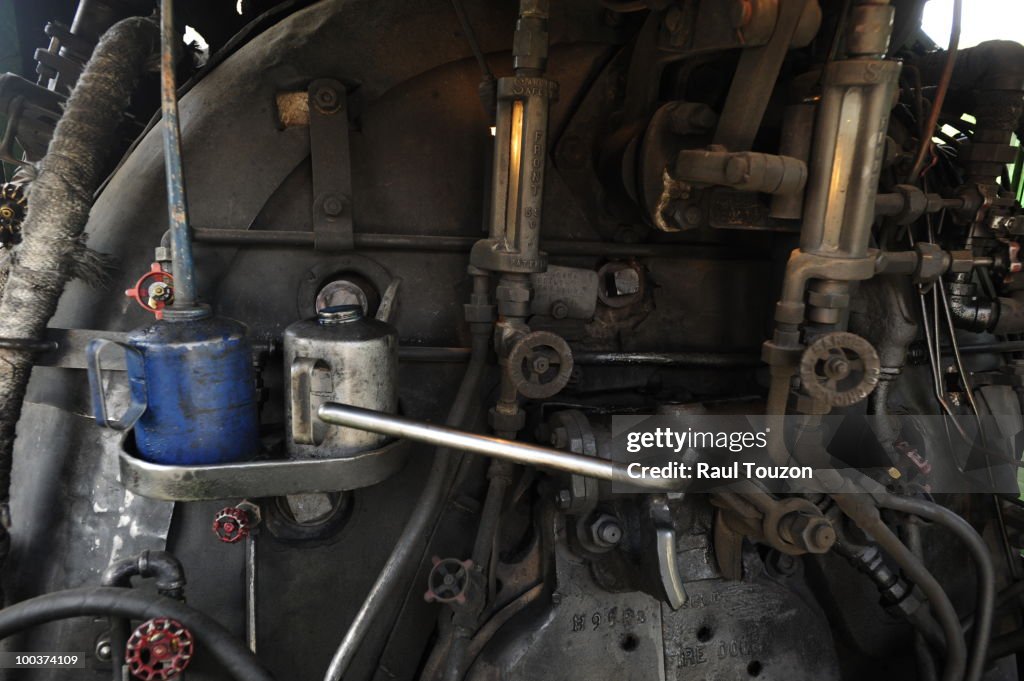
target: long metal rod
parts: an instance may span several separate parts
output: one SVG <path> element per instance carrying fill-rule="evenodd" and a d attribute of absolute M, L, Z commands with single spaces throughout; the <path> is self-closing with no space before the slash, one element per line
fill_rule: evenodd
<path fill-rule="evenodd" d="M 173 18 L 173 0 L 161 0 L 161 99 L 163 122 L 163 140 L 172 252 L 172 272 L 174 279 L 174 300 L 171 307 L 188 309 L 194 307 L 196 302 L 196 290 L 193 258 L 182 161 L 181 138 L 174 66 L 177 36 Z"/>
<path fill-rule="evenodd" d="M 751 368 L 761 366 L 762 360 L 757 352 L 706 352 L 698 351 L 676 352 L 588 352 L 573 352 L 573 362 L 578 365 L 613 366 L 658 366 L 708 368 Z M 468 361 L 471 352 L 470 348 L 409 345 L 402 345 L 399 349 L 399 357 L 400 361 L 431 363 L 456 363 Z"/>
<path fill-rule="evenodd" d="M 663 257 L 701 259 L 710 258 L 734 260 L 745 259 L 764 260 L 765 254 L 724 245 L 680 243 L 627 243 L 586 240 L 542 240 L 541 249 L 551 255 L 562 256 L 625 257 Z M 283 247 L 312 248 L 314 244 L 313 232 L 305 230 L 229 229 L 201 227 L 191 231 L 195 242 L 241 247 Z M 354 234 L 355 248 L 366 250 L 400 250 L 434 252 L 468 253 L 477 241 L 476 237 L 466 236 L 418 234 L 414 235 L 363 232 Z"/>
<path fill-rule="evenodd" d="M 520 464 L 565 472 L 602 480 L 622 483 L 657 491 L 677 491 L 677 482 L 667 479 L 631 478 L 626 466 L 615 462 L 510 440 L 469 433 L 455 429 L 384 413 L 336 403 L 325 403 L 318 410 L 319 419 L 327 423 L 379 433 L 511 461 Z"/>
<path fill-rule="evenodd" d="M 256 551 L 256 536 L 251 532 L 245 539 L 245 550 L 246 554 L 245 565 L 246 599 L 246 638 L 249 649 L 255 654 L 257 650 L 257 574 Z"/>

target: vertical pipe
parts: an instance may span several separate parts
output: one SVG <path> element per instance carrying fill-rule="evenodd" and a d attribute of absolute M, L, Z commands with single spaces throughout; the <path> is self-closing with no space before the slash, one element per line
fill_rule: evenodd
<path fill-rule="evenodd" d="M 196 292 L 193 257 L 182 163 L 181 140 L 174 68 L 175 45 L 177 38 L 173 17 L 173 0 L 161 0 L 161 100 L 163 120 L 163 140 L 172 253 L 172 273 L 174 280 L 174 295 L 173 308 L 191 309 L 196 306 Z"/>
<path fill-rule="evenodd" d="M 245 563 L 246 599 L 246 638 L 249 649 L 255 654 L 257 650 L 257 617 L 256 613 L 257 601 L 257 576 L 256 553 L 256 537 L 251 531 L 245 540 L 245 550 L 246 554 Z"/>

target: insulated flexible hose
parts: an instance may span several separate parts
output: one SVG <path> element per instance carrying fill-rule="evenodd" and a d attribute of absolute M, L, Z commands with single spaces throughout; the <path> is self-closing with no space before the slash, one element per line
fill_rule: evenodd
<path fill-rule="evenodd" d="M 131 589 L 107 587 L 92 587 L 55 592 L 20 602 L 0 611 L 0 640 L 31 627 L 61 619 L 84 616 L 102 616 L 144 620 L 160 617 L 170 617 L 180 622 L 204 643 L 204 647 L 224 668 L 237 681 L 273 681 L 273 677 L 241 642 L 211 617 L 176 600 Z"/>

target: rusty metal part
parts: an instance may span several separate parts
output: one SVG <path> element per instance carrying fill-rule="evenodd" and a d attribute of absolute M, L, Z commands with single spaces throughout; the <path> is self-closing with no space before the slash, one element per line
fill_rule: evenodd
<path fill-rule="evenodd" d="M 802 192 L 807 179 L 807 168 L 804 162 L 794 158 L 754 152 L 730 152 L 713 148 L 709 150 L 685 150 L 678 153 L 675 168 L 675 177 L 687 183 L 728 186 L 738 190 L 782 195 Z"/>
<path fill-rule="evenodd" d="M 567 343 L 558 335 L 545 331 L 535 331 L 520 338 L 509 350 L 505 369 L 513 386 L 523 396 L 532 399 L 541 399 L 553 396 L 562 390 L 567 384 L 571 376 L 573 364 L 572 353 Z"/>
<path fill-rule="evenodd" d="M 819 337 L 805 349 L 800 364 L 800 374 L 802 386 L 813 398 L 834 406 L 850 406 L 866 398 L 878 383 L 881 368 L 878 354 L 868 341 L 850 332 L 834 332 Z"/>
<path fill-rule="evenodd" d="M 719 507 L 722 525 L 715 530 L 717 536 L 723 540 L 723 553 L 718 556 L 719 563 L 727 567 L 729 572 L 736 573 L 735 555 L 730 556 L 731 534 L 736 533 L 752 537 L 787 555 L 819 554 L 829 552 L 836 540 L 836 534 L 830 520 L 808 499 L 801 497 L 789 497 L 778 499 L 748 483 L 742 486 L 742 491 L 716 492 L 712 498 L 712 503 Z"/>
<path fill-rule="evenodd" d="M 778 7 L 778 18 L 767 44 L 744 50 L 732 82 L 714 138 L 714 143 L 732 151 L 748 151 L 752 146 L 787 52 L 790 48 L 807 5 L 816 5 L 815 0 L 776 0 Z"/>

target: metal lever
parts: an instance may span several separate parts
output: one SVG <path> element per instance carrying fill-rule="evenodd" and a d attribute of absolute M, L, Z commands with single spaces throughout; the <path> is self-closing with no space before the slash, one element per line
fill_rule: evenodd
<path fill-rule="evenodd" d="M 655 545 L 660 582 L 668 603 L 675 611 L 683 606 L 688 599 L 679 570 L 676 553 L 677 548 L 675 531 L 667 497 L 663 495 L 652 495 L 648 502 L 648 511 L 655 529 Z"/>
<path fill-rule="evenodd" d="M 381 298 L 375 318 L 379 321 L 387 323 L 391 323 L 397 310 L 398 293 L 402 280 L 400 277 L 395 277 L 390 283 Z"/>
<path fill-rule="evenodd" d="M 475 434 L 389 414 L 331 402 L 321 405 L 318 411 L 319 418 L 326 423 L 364 430 L 506 460 L 521 464 L 576 474 L 654 491 L 678 491 L 677 482 L 670 479 L 656 478 L 631 478 L 626 466 L 615 462 L 510 440 Z"/>

